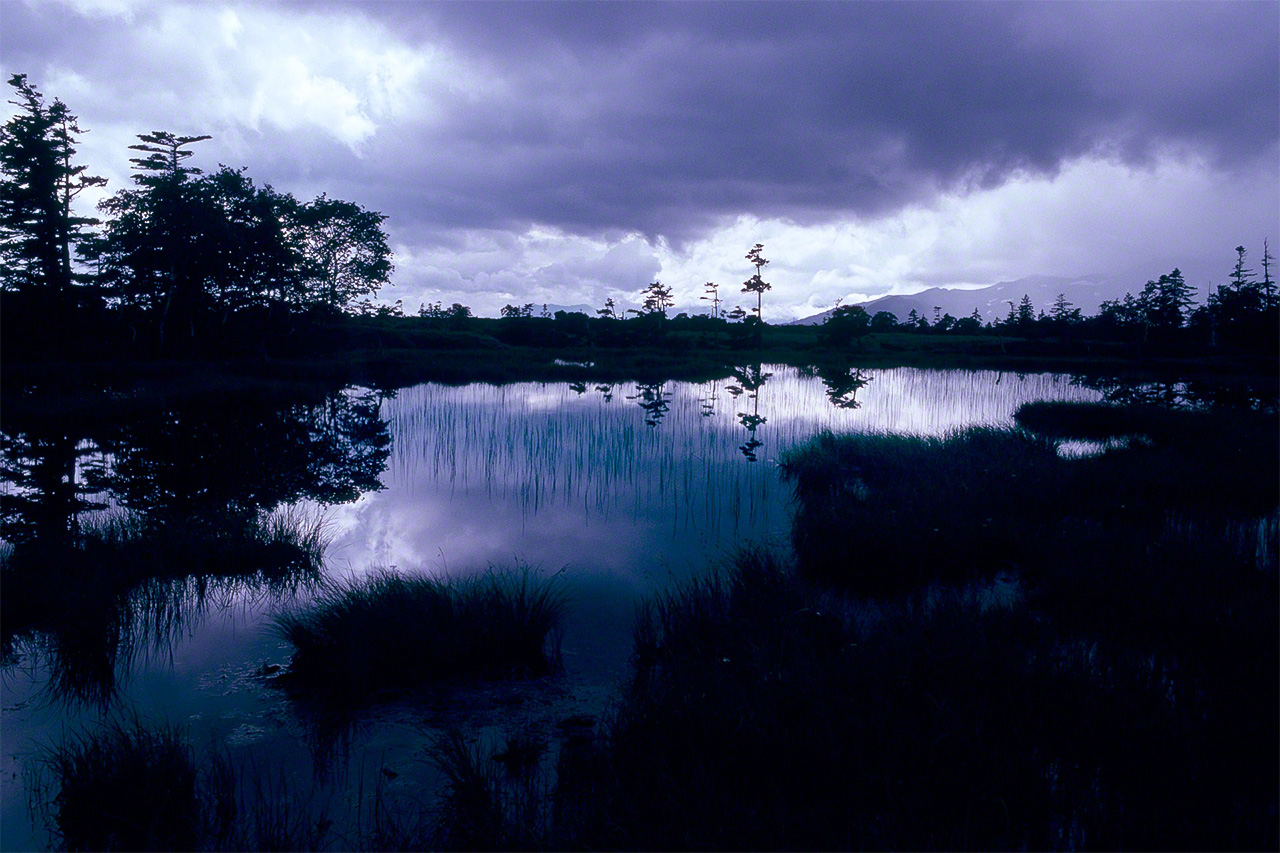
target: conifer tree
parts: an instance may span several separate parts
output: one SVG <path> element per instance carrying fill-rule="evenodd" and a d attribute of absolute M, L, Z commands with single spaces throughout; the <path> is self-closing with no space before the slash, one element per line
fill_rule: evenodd
<path fill-rule="evenodd" d="M 58 304 L 66 302 L 77 279 L 73 264 L 74 250 L 97 220 L 74 214 L 73 200 L 86 189 L 105 185 L 107 179 L 86 174 L 86 166 L 74 164 L 78 135 L 84 132 L 65 104 L 56 97 L 50 105 L 24 74 L 15 74 L 7 81 L 16 91 L 16 99 L 9 102 L 18 108 L 18 113 L 0 128 L 0 287 L 6 290 L 38 292 Z"/>

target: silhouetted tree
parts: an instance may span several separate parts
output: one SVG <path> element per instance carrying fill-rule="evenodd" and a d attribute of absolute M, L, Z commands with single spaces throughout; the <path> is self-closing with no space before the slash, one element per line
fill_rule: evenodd
<path fill-rule="evenodd" d="M 85 166 L 75 164 L 77 136 L 83 132 L 65 104 L 56 98 L 50 105 L 24 74 L 15 74 L 7 81 L 16 91 L 16 100 L 10 101 L 19 111 L 0 128 L 0 289 L 37 293 L 49 298 L 51 306 L 66 302 L 76 278 L 73 268 L 73 250 L 88 228 L 98 223 L 96 219 L 74 215 L 73 200 L 87 188 L 106 185 L 106 178 L 87 175 Z"/>
<path fill-rule="evenodd" d="M 1187 285 L 1181 271 L 1176 268 L 1171 273 L 1160 276 L 1156 281 L 1148 281 L 1139 298 L 1144 312 L 1144 319 L 1147 327 L 1167 330 L 1180 328 L 1183 322 L 1185 309 L 1193 303 L 1192 295 L 1195 290 Z"/>
<path fill-rule="evenodd" d="M 707 295 L 701 296 L 700 300 L 712 301 L 712 312 L 711 316 L 718 319 L 720 315 L 719 306 L 721 302 L 718 295 L 718 284 L 709 281 L 704 284 L 704 289 Z"/>
<path fill-rule="evenodd" d="M 892 312 L 884 311 L 879 311 L 871 318 L 870 325 L 871 332 L 885 332 L 894 330 L 898 324 L 897 318 Z"/>
<path fill-rule="evenodd" d="M 1252 281 L 1253 270 L 1249 269 L 1245 267 L 1245 258 L 1248 250 L 1243 246 L 1237 246 L 1235 250 L 1237 254 L 1237 261 L 1232 272 L 1229 276 L 1231 283 L 1231 288 L 1237 291 L 1245 290 Z"/>
<path fill-rule="evenodd" d="M 192 318 L 204 300 L 204 275 L 210 265 L 207 253 L 214 249 L 201 229 L 212 219 L 206 200 L 191 181 L 202 170 L 183 164 L 193 153 L 187 146 L 212 138 L 206 135 L 179 136 L 167 131 L 139 134 L 140 143 L 129 147 L 148 156 L 132 158 L 136 188 L 122 191 L 100 203 L 100 209 L 109 214 L 103 246 L 103 264 L 107 279 L 115 287 L 116 294 L 127 304 L 139 306 L 153 316 L 160 348 L 164 350 L 167 331 L 173 318 L 186 322 L 193 335 Z"/>
<path fill-rule="evenodd" d="M 1024 294 L 1018 305 L 1016 318 L 1016 322 L 1020 330 L 1024 332 L 1028 330 L 1034 323 L 1036 318 L 1033 304 L 1028 294 Z"/>
<path fill-rule="evenodd" d="M 1065 323 L 1071 319 L 1072 313 L 1070 309 L 1073 304 L 1066 300 L 1065 294 L 1059 293 L 1055 299 L 1050 314 L 1051 318 L 1056 321 Z"/>
<path fill-rule="evenodd" d="M 1274 257 L 1270 255 L 1268 242 L 1264 239 L 1264 250 L 1261 263 L 1263 271 L 1263 278 L 1260 284 L 1263 297 L 1264 307 L 1271 308 L 1275 303 L 1275 284 L 1270 275 L 1269 269 Z"/>
<path fill-rule="evenodd" d="M 386 216 L 351 203 L 322 196 L 301 207 L 296 216 L 297 238 L 303 259 L 303 285 L 307 300 L 341 310 L 360 297 L 376 295 L 382 285 L 387 284 L 393 269 L 387 235 L 382 226 Z"/>
<path fill-rule="evenodd" d="M 771 289 L 771 285 L 762 279 L 762 268 L 770 262 L 762 256 L 763 244 L 756 243 L 745 257 L 748 261 L 755 266 L 756 271 L 754 275 L 743 283 L 742 293 L 755 293 L 757 297 L 757 305 L 754 311 L 754 316 L 750 321 L 753 328 L 753 337 L 757 346 L 761 345 L 763 335 L 762 296 L 763 292 Z"/>
<path fill-rule="evenodd" d="M 616 320 L 620 319 L 615 302 L 612 298 L 607 298 L 603 308 L 597 310 L 596 314 L 603 318 Z"/>
<path fill-rule="evenodd" d="M 826 345 L 834 347 L 846 347 L 855 340 L 861 345 L 862 338 L 870 332 L 871 320 L 864 308 L 860 306 L 838 306 L 825 319 L 820 330 L 820 336 Z"/>
<path fill-rule="evenodd" d="M 771 289 L 771 285 L 762 279 L 762 268 L 770 262 L 762 256 L 763 244 L 756 243 L 746 255 L 746 259 L 755 266 L 756 270 L 755 274 L 743 284 L 742 293 L 755 293 L 757 297 L 757 305 L 755 311 L 756 319 L 762 319 L 762 293 Z"/>
<path fill-rule="evenodd" d="M 660 280 L 655 280 L 642 291 L 643 303 L 643 310 L 630 309 L 632 313 L 641 314 L 655 314 L 665 318 L 667 309 L 672 306 L 672 289 L 662 284 Z"/>

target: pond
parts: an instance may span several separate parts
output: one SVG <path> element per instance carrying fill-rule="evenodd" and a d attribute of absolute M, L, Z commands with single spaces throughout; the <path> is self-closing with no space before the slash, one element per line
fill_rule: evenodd
<path fill-rule="evenodd" d="M 453 722 L 499 727 L 512 708 L 546 723 L 596 716 L 626 670 L 636 601 L 713 563 L 743 541 L 788 541 L 789 497 L 774 464 L 780 454 L 824 429 L 937 435 L 973 425 L 1008 426 L 1021 403 L 1038 400 L 1100 400 L 1106 391 L 1058 374 L 908 369 L 823 371 L 775 365 L 746 365 L 714 382 L 421 385 L 390 391 L 349 388 L 279 399 L 260 394 L 193 398 L 162 404 L 115 405 L 100 416 L 9 418 L 4 425 L 6 559 L 91 530 L 124 530 L 133 518 L 160 519 L 192 539 L 168 547 L 182 556 L 114 583 L 101 568 L 79 578 L 60 571 L 5 574 L 2 696 L 4 849 L 43 847 L 48 839 L 27 808 L 27 790 L 44 752 L 63 737 L 127 714 L 184 725 L 195 744 L 215 744 L 352 806 L 377 769 L 406 789 L 432 777 L 404 753 L 422 742 L 423 728 Z M 264 677 L 288 664 L 289 649 L 272 631 L 273 615 L 305 604 L 324 580 L 353 578 L 375 570 L 457 576 L 519 564 L 562 573 L 573 597 L 564 642 L 565 674 L 515 694 L 498 684 L 457 688 L 432 708 L 391 702 L 334 738 L 318 737 L 313 723 Z M 266 576 L 238 568 L 225 542 L 275 521 L 322 531 L 328 542 L 321 572 Z"/>

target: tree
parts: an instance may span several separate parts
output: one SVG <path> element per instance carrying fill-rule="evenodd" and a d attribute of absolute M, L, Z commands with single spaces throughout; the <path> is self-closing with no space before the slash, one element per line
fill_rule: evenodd
<path fill-rule="evenodd" d="M 298 210 L 295 220 L 296 238 L 302 254 L 302 275 L 305 299 L 341 310 L 360 297 L 376 295 L 383 284 L 387 284 L 393 269 L 387 235 L 381 226 L 386 217 L 382 214 L 365 209 L 354 203 L 321 196 Z"/>
<path fill-rule="evenodd" d="M 1017 325 L 1023 330 L 1027 329 L 1035 322 L 1035 313 L 1033 304 L 1028 294 L 1024 294 L 1018 305 L 1016 319 Z"/>
<path fill-rule="evenodd" d="M 871 318 L 862 306 L 838 306 L 825 319 L 820 330 L 820 336 L 828 346 L 844 348 L 856 339 L 861 347 L 861 339 L 870 332 Z"/>
<path fill-rule="evenodd" d="M 642 290 L 643 302 L 643 310 L 630 309 L 631 313 L 642 314 L 655 314 L 665 318 L 667 309 L 672 306 L 672 289 L 662 284 L 659 280 L 655 280 Z"/>
<path fill-rule="evenodd" d="M 16 91 L 17 99 L 9 102 L 20 109 L 0 130 L 0 289 L 43 293 L 59 304 L 69 298 L 76 275 L 73 269 L 73 249 L 98 220 L 73 214 L 73 200 L 85 189 L 106 185 L 105 178 L 85 174 L 86 167 L 74 164 L 77 136 L 83 132 L 65 104 L 57 99 L 47 106 L 41 93 L 27 81 L 26 74 L 15 74 L 7 81 Z"/>
<path fill-rule="evenodd" d="M 205 219 L 201 228 L 202 239 L 206 241 L 207 287 L 225 322 L 229 314 L 243 308 L 267 303 L 273 299 L 279 302 L 300 301 L 299 280 L 300 251 L 286 232 L 285 223 L 296 215 L 298 204 L 292 196 L 278 194 L 269 186 L 257 187 L 242 169 L 232 169 L 224 165 L 214 174 L 198 180 L 194 188 L 201 197 Z"/>
<path fill-rule="evenodd" d="M 743 284 L 742 293 L 755 293 L 757 297 L 757 306 L 755 310 L 756 319 L 762 321 L 762 293 L 771 289 L 771 285 L 763 280 L 761 275 L 763 267 L 770 262 L 762 256 L 763 245 L 758 243 L 746 254 L 746 259 L 755 266 L 756 270 L 755 274 Z"/>
<path fill-rule="evenodd" d="M 596 314 L 603 318 L 610 319 L 620 319 L 615 302 L 612 298 L 607 298 L 603 308 L 597 310 Z"/>
<path fill-rule="evenodd" d="M 138 306 L 155 317 L 159 346 L 163 351 L 171 319 L 186 320 L 193 336 L 193 318 L 205 300 L 204 277 L 210 267 L 208 254 L 217 250 L 203 231 L 213 218 L 207 197 L 191 181 L 201 170 L 183 164 L 193 153 L 187 146 L 212 138 L 206 135 L 178 136 L 165 130 L 139 135 L 140 143 L 128 147 L 148 156 L 132 158 L 136 188 L 119 192 L 98 206 L 113 217 L 108 221 L 102 248 L 102 260 L 106 281 L 115 287 L 115 295 L 128 305 Z"/>
<path fill-rule="evenodd" d="M 892 312 L 886 311 L 879 311 L 871 318 L 870 325 L 871 332 L 879 332 L 892 331 L 897 327 L 898 323 L 896 316 Z"/>
<path fill-rule="evenodd" d="M 1050 314 L 1051 318 L 1056 321 L 1065 322 L 1069 320 L 1071 316 L 1070 308 L 1074 304 L 1067 301 L 1064 293 L 1059 293 L 1055 299 Z"/>
<path fill-rule="evenodd" d="M 1194 289 L 1187 284 L 1180 270 L 1176 267 L 1171 273 L 1160 276 L 1158 280 L 1148 282 L 1139 298 L 1145 310 L 1145 320 L 1148 326 L 1163 329 L 1175 329 L 1182 326 L 1185 311 L 1193 302 L 1192 296 Z"/>
<path fill-rule="evenodd" d="M 699 300 L 704 300 L 711 301 L 713 310 L 711 317 L 716 318 L 720 317 L 719 306 L 721 301 L 718 296 L 718 285 L 709 281 L 704 284 L 704 289 L 707 295 L 701 296 Z"/>
<path fill-rule="evenodd" d="M 1271 308 L 1275 302 L 1275 284 L 1270 275 L 1269 269 L 1274 257 L 1270 255 L 1268 241 L 1264 239 L 1264 251 L 1261 263 L 1263 271 L 1263 278 L 1260 283 L 1260 287 L 1263 297 L 1264 307 Z"/>
<path fill-rule="evenodd" d="M 1231 280 L 1231 288 L 1238 292 L 1247 289 L 1252 281 L 1253 270 L 1245 268 L 1245 259 L 1247 252 L 1244 246 L 1237 246 L 1235 250 L 1237 254 L 1237 261 L 1233 270 L 1229 277 Z"/>
<path fill-rule="evenodd" d="M 952 331 L 961 334 L 975 334 L 981 331 L 982 327 L 982 318 L 980 313 L 975 309 L 971 315 L 956 320 L 952 327 Z"/>

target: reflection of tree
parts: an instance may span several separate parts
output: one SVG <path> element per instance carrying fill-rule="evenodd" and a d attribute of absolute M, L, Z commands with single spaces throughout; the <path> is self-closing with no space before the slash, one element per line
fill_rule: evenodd
<path fill-rule="evenodd" d="M 719 379 L 711 382 L 706 396 L 699 399 L 701 406 L 700 414 L 704 417 L 710 417 L 714 415 L 719 389 Z"/>
<path fill-rule="evenodd" d="M 49 661 L 53 691 L 84 699 L 107 700 L 114 692 L 118 671 L 127 671 L 139 647 L 167 647 L 189 619 L 204 610 L 210 591 L 289 587 L 318 573 L 325 535 L 318 519 L 301 517 L 286 507 L 305 497 L 324 504 L 352 501 L 362 492 L 376 489 L 390 452 L 390 436 L 379 414 L 378 394 L 342 392 L 318 400 L 288 403 L 247 396 L 200 397 L 167 407 L 145 407 L 110 422 L 81 412 L 62 418 L 41 415 L 25 403 L 5 420 L 1 533 L 13 546 L 0 560 L 4 594 L 0 601 L 0 634 L 5 662 L 14 661 L 19 646 Z M 80 517 L 97 495 L 119 508 L 111 513 Z"/>
<path fill-rule="evenodd" d="M 838 368 L 818 367 L 816 372 L 826 388 L 829 401 L 838 408 L 849 409 L 859 408 L 861 404 L 856 399 L 857 392 L 873 379 L 870 373 L 857 368 Z"/>
<path fill-rule="evenodd" d="M 665 395 L 665 383 L 654 383 L 650 384 L 638 383 L 635 395 L 627 396 L 627 400 L 637 400 L 639 406 L 645 411 L 645 424 L 654 428 L 659 425 L 664 417 L 670 405 L 670 401 Z"/>
<path fill-rule="evenodd" d="M 1169 408 L 1234 409 L 1261 411 L 1274 411 L 1277 407 L 1277 394 L 1274 382 L 1226 381 L 1135 380 L 1112 376 L 1076 375 L 1071 378 L 1071 385 L 1099 391 L 1106 402 L 1123 405 L 1156 405 Z"/>
<path fill-rule="evenodd" d="M 66 542 L 77 533 L 80 512 L 102 506 L 87 498 L 88 491 L 82 475 L 86 466 L 96 455 L 96 448 L 90 443 L 81 441 L 75 434 L 52 424 L 27 424 L 22 430 L 0 435 L 0 450 L 3 454 L 3 467 L 0 472 L 6 490 L 0 496 L 0 535 L 14 544 L 40 539 L 50 542 Z"/>
<path fill-rule="evenodd" d="M 749 461 L 758 461 L 757 451 L 764 444 L 756 435 L 758 428 L 768 421 L 759 414 L 759 391 L 772 375 L 763 371 L 760 364 L 736 366 L 731 375 L 734 382 L 726 387 L 727 391 L 736 398 L 746 394 L 751 403 L 751 411 L 737 413 L 740 424 L 748 431 L 748 440 L 738 448 Z"/>
<path fill-rule="evenodd" d="M 613 384 L 601 384 L 595 386 L 595 390 L 601 394 L 606 403 L 611 402 L 614 395 L 614 388 Z"/>
<path fill-rule="evenodd" d="M 122 505 L 160 519 L 202 524 L 228 517 L 246 518 L 305 497 L 327 504 L 350 502 L 364 492 L 381 488 L 379 478 L 389 455 L 390 436 L 378 413 L 379 399 L 373 393 L 337 393 L 317 405 L 296 405 L 278 409 L 269 402 L 198 400 L 178 408 L 153 411 L 122 426 L 103 446 L 116 462 L 102 486 L 113 493 Z"/>

